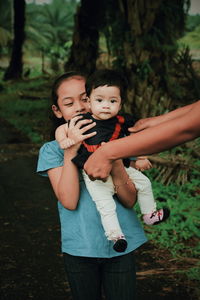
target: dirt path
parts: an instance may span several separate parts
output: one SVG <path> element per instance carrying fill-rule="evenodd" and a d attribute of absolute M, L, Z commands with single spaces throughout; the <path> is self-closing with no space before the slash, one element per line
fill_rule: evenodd
<path fill-rule="evenodd" d="M 70 293 L 68 284 L 65 280 L 65 276 L 60 251 L 60 232 L 57 212 L 56 201 L 51 191 L 48 181 L 35 174 L 37 156 L 35 155 L 38 147 L 34 148 L 23 139 L 17 132 L 1 120 L 2 136 L 0 132 L 0 205 L 1 209 L 0 228 L 1 246 L 0 250 L 1 272 L 1 300 L 26 300 L 30 299 L 39 300 L 71 300 Z M 163 251 L 156 249 L 150 242 L 145 245 L 136 252 L 138 264 L 137 268 L 138 280 L 138 290 L 139 300 L 171 300 L 176 299 L 193 300 L 197 300 L 198 297 L 193 294 L 196 288 L 195 282 L 189 282 L 184 274 L 177 273 L 180 267 L 188 268 L 192 262 L 182 262 L 173 260 L 167 251 Z M 16 143 L 18 144 L 11 144 L 12 141 Z M 9 130 L 9 134 L 5 133 Z"/>

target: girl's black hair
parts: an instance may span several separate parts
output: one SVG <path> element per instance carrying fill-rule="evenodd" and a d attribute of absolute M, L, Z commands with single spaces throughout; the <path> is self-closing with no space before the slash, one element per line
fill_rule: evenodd
<path fill-rule="evenodd" d="M 61 75 L 55 79 L 52 86 L 51 95 L 51 106 L 54 105 L 58 106 L 58 96 L 57 92 L 61 84 L 65 81 L 74 77 L 86 79 L 86 75 L 84 73 L 77 71 L 70 71 Z M 56 128 L 65 123 L 67 122 L 63 119 L 65 118 L 57 118 L 50 107 L 50 119 L 52 124 L 50 134 L 50 139 L 55 139 L 55 132 Z"/>
<path fill-rule="evenodd" d="M 115 86 L 119 88 L 122 101 L 125 102 L 127 97 L 126 94 L 127 94 L 128 82 L 126 78 L 120 71 L 116 70 L 102 69 L 103 70 L 98 70 L 93 73 L 93 74 L 89 76 L 86 82 L 86 92 L 88 97 L 90 96 L 92 89 L 94 89 L 100 86 L 105 86 L 103 85 L 111 86 Z"/>

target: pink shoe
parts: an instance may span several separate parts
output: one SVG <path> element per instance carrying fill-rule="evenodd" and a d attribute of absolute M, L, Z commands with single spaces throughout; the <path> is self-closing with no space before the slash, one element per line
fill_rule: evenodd
<path fill-rule="evenodd" d="M 164 221 L 168 218 L 170 214 L 170 210 L 168 208 L 164 208 L 159 210 L 153 212 L 153 213 L 143 215 L 143 220 L 145 224 L 150 225 L 155 225 L 160 223 Z"/>

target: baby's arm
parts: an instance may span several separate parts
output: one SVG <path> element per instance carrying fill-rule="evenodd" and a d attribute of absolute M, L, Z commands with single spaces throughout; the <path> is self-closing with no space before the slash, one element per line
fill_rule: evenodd
<path fill-rule="evenodd" d="M 139 157 L 138 158 L 137 156 L 136 161 L 132 161 L 131 164 L 131 166 L 140 171 L 148 170 L 148 169 L 152 168 L 152 164 L 151 163 L 148 159 L 147 157 L 143 156 Z"/>
<path fill-rule="evenodd" d="M 75 144 L 74 140 L 71 139 L 67 137 L 68 131 L 68 125 L 67 123 L 62 125 L 61 125 L 57 128 L 55 133 L 55 137 L 60 146 L 61 149 L 66 149 L 70 147 Z"/>

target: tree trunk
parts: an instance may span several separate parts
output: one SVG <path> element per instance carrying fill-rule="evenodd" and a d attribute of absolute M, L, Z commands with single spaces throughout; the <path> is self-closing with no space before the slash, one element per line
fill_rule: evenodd
<path fill-rule="evenodd" d="M 69 59 L 64 68 L 66 71 L 75 69 L 89 74 L 90 73 L 95 70 L 96 66 L 96 62 L 98 55 L 99 28 L 100 24 L 99 19 L 99 14 L 102 12 L 103 6 L 100 0 L 96 1 L 86 0 L 82 0 L 81 5 L 78 9 L 75 18 L 75 25 L 73 37 L 73 43 L 72 45 Z"/>
<path fill-rule="evenodd" d="M 114 58 L 113 67 L 123 69 L 130 81 L 128 92 L 128 101 L 124 107 L 125 111 L 136 114 L 140 117 L 151 116 L 165 112 L 166 110 L 174 108 L 175 105 L 173 100 L 177 98 L 176 91 L 179 87 L 177 81 L 173 82 L 171 74 L 173 66 L 173 59 L 177 52 L 176 39 L 181 36 L 184 30 L 185 16 L 184 5 L 187 0 L 120 0 L 116 1 L 114 0 L 108 2 L 106 14 L 108 22 L 106 27 L 110 27 L 109 33 L 105 38 L 110 39 L 111 53 Z"/>
<path fill-rule="evenodd" d="M 17 79 L 21 78 L 22 76 L 23 67 L 22 58 L 22 49 L 25 37 L 24 27 L 25 25 L 25 0 L 14 0 L 13 5 L 14 3 L 14 37 L 12 53 L 10 63 L 8 68 L 5 73 L 4 78 L 4 80 Z"/>

